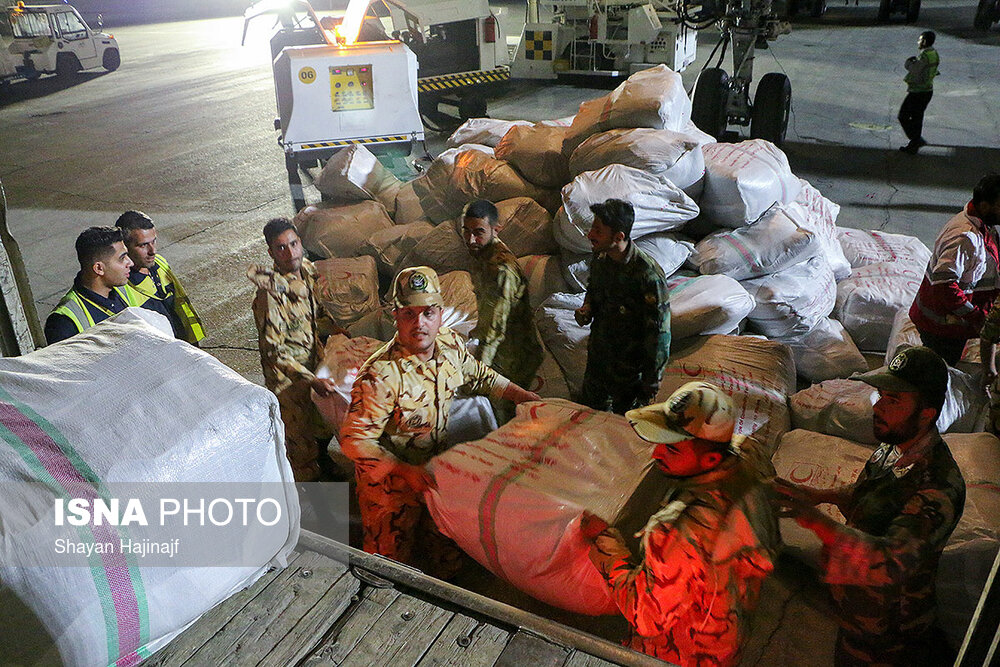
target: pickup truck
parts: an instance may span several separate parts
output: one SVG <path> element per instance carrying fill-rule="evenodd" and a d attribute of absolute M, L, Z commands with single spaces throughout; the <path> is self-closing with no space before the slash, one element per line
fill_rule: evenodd
<path fill-rule="evenodd" d="M 73 6 L 67 4 L 29 5 L 20 2 L 6 9 L 0 31 L 0 81 L 7 82 L 17 79 L 33 80 L 44 74 L 54 73 L 60 76 L 71 76 L 82 70 L 102 67 L 109 72 L 117 69 L 121 63 L 118 44 L 113 35 L 101 32 L 102 25 L 99 19 L 97 32 L 92 29 Z"/>

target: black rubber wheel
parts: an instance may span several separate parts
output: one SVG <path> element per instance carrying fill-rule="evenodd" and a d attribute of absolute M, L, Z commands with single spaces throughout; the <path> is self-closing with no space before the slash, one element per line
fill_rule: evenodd
<path fill-rule="evenodd" d="M 751 112 L 750 138 L 758 138 L 767 140 L 780 147 L 785 139 L 790 109 L 791 97 L 791 86 L 788 77 L 781 73 L 769 73 L 763 76 L 758 85 Z"/>
<path fill-rule="evenodd" d="M 691 119 L 698 128 L 717 139 L 721 138 L 725 131 L 728 124 L 727 112 L 729 97 L 729 75 L 720 68 L 707 68 L 700 73 L 695 86 L 692 104 Z"/>
<path fill-rule="evenodd" d="M 116 49 L 108 49 L 103 52 L 102 64 L 105 70 L 110 71 L 115 71 L 119 67 L 121 62 L 120 57 L 120 52 Z"/>
<path fill-rule="evenodd" d="M 827 0 L 813 0 L 813 5 L 812 3 L 810 14 L 813 18 L 817 18 L 822 17 L 825 13 L 827 9 Z"/>
<path fill-rule="evenodd" d="M 57 55 L 56 66 L 56 75 L 60 77 L 67 77 L 76 75 L 82 68 L 80 63 L 76 55 L 72 53 L 61 53 Z"/>
<path fill-rule="evenodd" d="M 993 13 L 995 0 L 979 0 L 977 10 L 974 18 L 973 25 L 976 30 L 983 31 L 988 31 L 993 21 Z"/>
<path fill-rule="evenodd" d="M 892 9 L 892 0 L 880 0 L 877 16 L 877 23 L 885 23 L 889 21 Z"/>
<path fill-rule="evenodd" d="M 472 93 L 461 96 L 459 100 L 458 111 L 460 117 L 463 121 L 472 118 L 486 117 L 487 113 L 487 99 L 476 93 Z"/>
<path fill-rule="evenodd" d="M 918 21 L 920 9 L 921 4 L 921 0 L 908 0 L 906 11 L 906 23 L 912 23 Z"/>

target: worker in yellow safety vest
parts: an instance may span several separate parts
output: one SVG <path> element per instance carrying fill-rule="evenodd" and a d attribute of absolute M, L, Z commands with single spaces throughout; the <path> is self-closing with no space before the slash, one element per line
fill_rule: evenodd
<path fill-rule="evenodd" d="M 156 252 L 157 236 L 155 226 L 151 218 L 141 211 L 130 210 L 122 214 L 115 223 L 122 232 L 123 239 L 133 264 L 128 281 L 130 286 L 137 294 L 142 306 L 162 314 L 170 321 L 175 337 L 195 345 L 205 337 L 203 326 L 179 280 L 163 257 Z"/>
<path fill-rule="evenodd" d="M 128 275 L 133 264 L 122 241 L 121 230 L 110 227 L 92 227 L 79 234 L 75 244 L 77 255 L 81 268 L 74 281 L 74 285 L 60 301 L 47 319 L 44 332 L 47 342 L 51 344 L 64 340 L 129 307 L 141 305 L 141 297 L 128 286 Z"/>

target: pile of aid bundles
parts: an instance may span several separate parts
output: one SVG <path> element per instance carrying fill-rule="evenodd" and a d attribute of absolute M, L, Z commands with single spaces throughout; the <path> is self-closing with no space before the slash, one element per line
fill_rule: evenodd
<path fill-rule="evenodd" d="M 843 379 L 869 367 L 861 351 L 888 354 L 918 340 L 906 316 L 931 253 L 918 238 L 836 226 L 840 207 L 792 172 L 784 152 L 765 140 L 717 143 L 690 122 L 691 103 L 678 74 L 660 65 L 637 73 L 607 95 L 583 103 L 573 118 L 534 123 L 483 118 L 469 120 L 448 139 L 447 148 L 415 180 L 400 183 L 363 146 L 351 147 L 331 158 L 316 182 L 325 203 L 305 208 L 296 218 L 308 250 L 328 258 L 320 263 L 329 291 L 324 300 L 353 335 L 368 341 L 334 340 L 326 365 L 347 391 L 365 355 L 394 334 L 391 317 L 375 305 L 397 271 L 412 265 L 431 265 L 453 286 L 447 300 L 452 327 L 468 333 L 477 317 L 467 272 L 471 261 L 460 235 L 462 207 L 477 197 L 494 201 L 500 212 L 499 235 L 517 256 L 525 274 L 546 356 L 532 388 L 546 399 L 572 399 L 579 391 L 586 362 L 589 328 L 577 325 L 572 313 L 582 302 L 589 274 L 591 205 L 612 197 L 629 201 L 635 210 L 634 241 L 660 264 L 669 283 L 672 318 L 672 352 L 658 398 L 662 400 L 687 380 L 715 381 L 734 397 L 740 410 L 737 432 L 756 435 L 769 454 L 780 449 L 789 431 L 815 436 L 816 447 L 796 448 L 796 463 L 833 464 L 822 437 L 846 437 L 871 450 L 871 394 L 863 384 Z M 658 505 L 640 490 L 648 476 L 641 444 L 620 448 L 633 437 L 625 420 L 595 415 L 571 403 L 547 401 L 541 408 L 522 409 L 510 424 L 437 457 L 438 488 L 428 500 L 438 524 L 482 564 L 529 593 L 558 606 L 591 614 L 610 613 L 606 598 L 595 595 L 577 522 L 585 500 L 612 520 L 639 509 L 647 515 Z M 956 432 L 981 431 L 984 405 L 968 367 L 954 371 L 941 429 Z M 549 518 L 521 531 L 482 531 L 517 519 L 503 510 L 521 504 Z M 524 561 L 521 542 L 558 559 L 539 575 L 504 564 Z M 584 453 L 570 450 L 565 430 L 589 434 Z M 969 461 L 965 476 L 998 482 L 995 473 Z M 983 520 L 979 533 L 994 541 L 996 528 Z"/>

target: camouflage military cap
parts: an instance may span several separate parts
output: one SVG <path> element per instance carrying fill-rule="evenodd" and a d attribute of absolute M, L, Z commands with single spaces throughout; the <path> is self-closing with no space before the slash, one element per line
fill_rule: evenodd
<path fill-rule="evenodd" d="M 437 273 L 429 267 L 423 266 L 407 268 L 400 271 L 393 283 L 392 296 L 392 302 L 396 308 L 431 306 L 443 306 L 444 302 Z"/>

